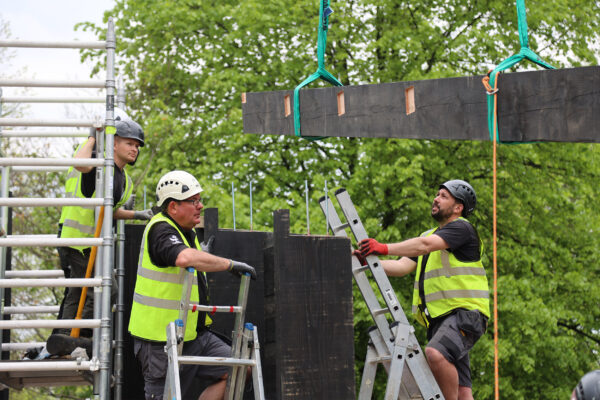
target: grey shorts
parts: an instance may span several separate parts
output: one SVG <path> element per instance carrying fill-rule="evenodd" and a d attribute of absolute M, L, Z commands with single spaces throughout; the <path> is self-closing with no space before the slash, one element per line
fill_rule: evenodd
<path fill-rule="evenodd" d="M 141 366 L 144 379 L 145 399 L 162 400 L 168 363 L 168 358 L 164 349 L 166 343 L 151 342 L 134 337 L 134 353 Z M 204 387 L 219 381 L 231 368 L 224 366 L 191 365 L 180 366 L 180 378 L 182 398 L 197 400 Z M 196 339 L 184 343 L 183 355 L 218 357 L 231 357 L 231 347 L 210 331 L 203 331 Z"/>
<path fill-rule="evenodd" d="M 432 322 L 428 331 L 429 342 L 427 346 L 438 350 L 450 363 L 454 364 L 457 369 L 460 386 L 472 387 L 469 353 L 472 348 L 477 341 L 485 332 L 487 325 L 487 318 L 478 311 L 460 309 L 446 317 L 438 318 Z"/>

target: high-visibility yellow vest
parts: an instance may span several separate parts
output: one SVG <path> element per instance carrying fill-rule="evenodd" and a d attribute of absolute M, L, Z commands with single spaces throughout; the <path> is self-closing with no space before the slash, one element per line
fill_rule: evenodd
<path fill-rule="evenodd" d="M 166 342 L 166 325 L 179 318 L 179 306 L 182 295 L 184 279 L 187 272 L 185 268 L 176 266 L 160 267 L 154 265 L 150 257 L 148 241 L 148 232 L 153 225 L 159 222 L 166 222 L 176 229 L 186 246 L 191 247 L 185 237 L 175 223 L 161 212 L 154 216 L 146 226 L 143 236 L 138 266 L 129 326 L 129 331 L 132 335 L 143 339 L 162 342 Z M 189 311 L 185 327 L 184 341 L 196 339 L 197 330 L 198 313 Z M 195 271 L 191 293 L 190 304 L 199 304 L 198 281 L 198 272 Z M 196 236 L 195 241 L 196 249 L 202 250 Z M 206 325 L 210 325 L 210 318 L 206 315 Z"/>
<path fill-rule="evenodd" d="M 95 218 L 95 206 L 66 206 L 62 208 L 59 224 L 62 224 L 61 238 L 90 238 L 94 236 L 96 223 Z M 66 197 L 75 198 L 86 198 L 82 193 L 82 173 L 71 167 L 68 171 L 67 179 L 65 185 Z M 131 178 L 124 169 L 125 179 L 125 187 L 121 197 L 112 208 L 116 209 L 122 206 L 128 200 L 132 193 L 133 186 Z M 91 246 L 70 246 L 76 249 L 82 250 Z"/>
<path fill-rule="evenodd" d="M 423 312 L 421 305 L 421 298 L 419 294 L 419 283 L 422 268 L 426 268 L 423 279 L 425 303 L 429 316 L 433 318 L 441 316 L 457 308 L 463 308 L 469 310 L 478 310 L 489 318 L 489 291 L 486 273 L 480 257 L 479 261 L 467 262 L 460 261 L 447 249 L 433 252 L 428 255 L 426 265 L 422 265 L 425 257 L 419 255 L 416 271 L 413 293 L 412 313 L 420 324 L 428 326 L 427 316 Z M 424 232 L 421 236 L 428 236 L 434 233 L 437 228 Z"/>

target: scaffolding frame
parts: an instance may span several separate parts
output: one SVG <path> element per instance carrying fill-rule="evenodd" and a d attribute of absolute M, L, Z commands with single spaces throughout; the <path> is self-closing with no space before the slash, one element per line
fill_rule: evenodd
<path fill-rule="evenodd" d="M 95 399 L 110 399 L 111 393 L 112 342 L 111 293 L 114 254 L 113 220 L 114 126 L 114 110 L 116 89 L 115 74 L 115 59 L 116 41 L 113 18 L 109 18 L 105 41 L 77 41 L 65 42 L 10 40 L 0 40 L 0 47 L 66 49 L 104 49 L 106 53 L 106 79 L 81 81 L 15 80 L 0 79 L 0 117 L 3 103 L 106 103 L 106 119 L 64 119 L 0 118 L 0 137 L 87 137 L 87 130 L 61 132 L 18 130 L 1 131 L 3 127 L 74 127 L 78 128 L 105 127 L 105 135 L 99 135 L 96 146 L 98 155 L 104 154 L 104 158 L 83 159 L 67 158 L 10 158 L 0 154 L 0 167 L 2 172 L 0 190 L 0 227 L 3 233 L 0 238 L 0 314 L 5 315 L 58 312 L 58 306 L 5 306 L 5 289 L 43 286 L 62 287 L 94 287 L 94 315 L 92 319 L 82 320 L 13 319 L 0 321 L 0 329 L 63 328 L 93 328 L 93 352 L 91 360 L 59 361 L 35 361 L 23 360 L 0 363 L 0 372 L 71 371 L 87 371 L 93 374 Z M 105 209 L 101 237 L 97 239 L 89 238 L 64 239 L 51 235 L 8 235 L 9 207 L 42 207 L 71 205 L 95 207 L 97 221 L 101 205 Z M 99 167 L 96 174 L 96 197 L 91 199 L 57 198 L 11 198 L 9 191 L 10 174 L 14 167 L 14 172 L 54 172 L 77 166 Z M 65 279 L 61 271 L 6 271 L 8 249 L 12 247 L 31 247 L 99 246 L 94 278 L 85 279 Z M 89 88 L 105 88 L 106 97 L 40 97 L 14 96 L 2 97 L 2 87 Z M 0 338 L 0 346 L 3 351 L 20 351 L 26 346 L 39 345 L 39 342 L 25 343 L 3 343 Z M 121 320 L 117 316 L 118 331 L 122 329 L 123 289 L 121 284 L 117 309 L 121 314 Z M 122 335 L 117 340 L 117 349 L 121 344 L 120 360 L 115 360 L 115 365 L 122 365 Z M 122 382 L 116 382 L 115 397 L 119 400 Z M 118 269 L 124 277 L 121 255 Z M 67 380 L 66 386 L 74 385 L 73 380 Z M 48 378 L 48 386 L 57 384 Z"/>

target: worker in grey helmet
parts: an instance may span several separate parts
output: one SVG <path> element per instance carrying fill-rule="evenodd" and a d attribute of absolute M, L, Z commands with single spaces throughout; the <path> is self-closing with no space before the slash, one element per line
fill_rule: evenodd
<path fill-rule="evenodd" d="M 200 221 L 203 206 L 201 197 L 202 189 L 195 177 L 184 171 L 171 171 L 160 178 L 156 189 L 157 203 L 161 210 L 147 224 L 143 235 L 130 319 L 128 329 L 134 339 L 134 353 L 141 365 L 144 378 L 145 399 L 161 400 L 163 396 L 168 360 L 164 349 L 166 342 L 166 326 L 178 318 L 178 310 L 182 287 L 181 283 L 188 267 L 194 268 L 194 287 L 191 292 L 190 304 L 208 304 L 208 290 L 206 272 L 228 271 L 237 275 L 247 274 L 256 279 L 255 269 L 248 264 L 213 255 L 203 250 L 194 229 Z M 182 354 L 192 356 L 231 357 L 231 348 L 209 329 L 212 320 L 206 313 L 190 312 L 187 316 Z M 227 376 L 228 366 L 184 365 L 180 371 L 182 399 L 197 399 L 200 394 L 193 378 L 199 377 L 207 381 L 208 386 L 201 394 L 203 399 L 223 399 Z"/>
<path fill-rule="evenodd" d="M 575 388 L 572 393 L 571 400 L 600 400 L 600 370 L 596 370 L 589 372 L 583 376 Z"/>
<path fill-rule="evenodd" d="M 129 164 L 134 166 L 139 154 L 139 149 L 145 145 L 143 128 L 119 109 L 115 109 L 114 165 L 113 176 L 113 218 L 118 219 L 128 219 L 149 220 L 153 215 L 151 210 L 135 211 L 127 209 L 126 205 L 132 201 L 133 185 L 125 167 Z M 94 207 L 64 206 L 59 221 L 59 238 L 89 238 L 94 236 L 96 225 Z M 96 167 L 86 166 L 79 166 L 69 169 L 65 185 L 66 197 L 85 198 L 95 197 L 96 185 Z M 84 279 L 91 251 L 91 246 L 71 246 L 58 249 L 62 267 L 67 277 Z M 71 329 L 55 329 L 47 342 L 48 353 L 59 355 L 68 354 L 76 347 L 85 347 L 89 349 L 89 341 L 74 341 L 68 338 Z M 61 304 L 58 319 L 75 319 L 81 295 L 81 287 L 65 289 L 65 295 Z M 91 127 L 88 139 L 76 150 L 74 158 L 96 158 L 96 138 L 103 130 Z M 93 291 L 88 289 L 81 319 L 93 319 Z M 80 333 L 81 337 L 91 337 L 92 333 L 91 329 L 82 329 Z"/>
<path fill-rule="evenodd" d="M 380 262 L 388 276 L 404 276 L 416 270 L 413 294 L 412 311 L 416 320 L 427 328 L 428 343 L 425 352 L 432 371 L 446 400 L 472 400 L 471 378 L 469 353 L 473 346 L 486 330 L 489 316 L 489 290 L 485 270 L 482 263 L 482 245 L 476 230 L 466 218 L 474 211 L 477 200 L 473 187 L 464 180 L 450 180 L 440 185 L 432 203 L 431 215 L 438 225 L 419 236 L 396 243 L 384 244 L 374 239 L 365 239 L 359 243 L 359 250 L 353 252 L 364 266 L 368 255 L 389 255 L 398 256 L 397 260 L 384 260 Z"/>

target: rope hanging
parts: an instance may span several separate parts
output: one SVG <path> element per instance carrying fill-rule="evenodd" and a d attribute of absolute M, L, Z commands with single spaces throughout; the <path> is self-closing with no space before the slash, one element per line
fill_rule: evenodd
<path fill-rule="evenodd" d="M 547 63 L 529 48 L 526 14 L 525 0 L 516 0 L 519 36 L 521 48 L 519 53 L 513 55 L 503 61 L 482 80 L 487 92 L 488 120 L 488 129 L 493 146 L 493 308 L 494 330 L 494 391 L 495 399 L 499 400 L 499 372 L 498 337 L 498 313 L 497 274 L 497 145 L 500 140 L 499 137 L 497 105 L 498 87 L 498 79 L 499 73 L 515 65 L 524 59 L 527 59 L 547 69 L 554 69 L 554 67 Z"/>
<path fill-rule="evenodd" d="M 334 12 L 329 6 L 329 0 L 321 0 L 320 5 L 318 35 L 318 46 L 317 50 L 318 66 L 317 71 L 312 74 L 299 84 L 294 90 L 294 129 L 296 137 L 300 137 L 311 141 L 324 139 L 324 137 L 304 137 L 301 135 L 300 116 L 300 111 L 299 92 L 301 88 L 318 79 L 322 79 L 336 86 L 343 86 L 341 82 L 325 69 L 325 65 L 324 58 L 327 40 L 328 22 L 329 15 Z"/>

